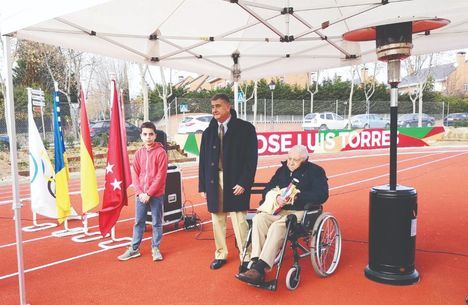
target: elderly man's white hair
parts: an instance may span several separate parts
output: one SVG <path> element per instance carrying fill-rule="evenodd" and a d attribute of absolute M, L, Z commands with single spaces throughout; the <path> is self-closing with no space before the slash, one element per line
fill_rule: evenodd
<path fill-rule="evenodd" d="M 302 161 L 306 160 L 309 156 L 308 152 L 306 147 L 302 145 L 295 145 L 289 150 L 288 155 L 291 156 L 299 156 L 302 160 Z"/>

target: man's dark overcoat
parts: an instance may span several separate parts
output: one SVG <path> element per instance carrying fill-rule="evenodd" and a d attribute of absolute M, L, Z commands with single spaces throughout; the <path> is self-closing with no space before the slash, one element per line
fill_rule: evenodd
<path fill-rule="evenodd" d="M 255 127 L 250 123 L 237 118 L 236 112 L 231 109 L 231 118 L 228 124 L 228 129 L 224 136 L 223 145 L 223 173 L 224 177 L 223 202 L 223 211 L 218 211 L 218 183 L 219 175 L 218 171 L 219 153 L 220 142 L 218 134 L 219 125 L 216 119 L 212 119 L 208 128 L 203 132 L 200 149 L 199 164 L 199 192 L 205 192 L 207 196 L 207 202 L 209 213 L 224 212 L 245 211 L 249 209 L 250 191 L 254 181 L 256 171 L 258 156 L 258 147 Z M 238 184 L 246 190 L 242 195 L 235 196 L 233 193 L 233 187 Z"/>

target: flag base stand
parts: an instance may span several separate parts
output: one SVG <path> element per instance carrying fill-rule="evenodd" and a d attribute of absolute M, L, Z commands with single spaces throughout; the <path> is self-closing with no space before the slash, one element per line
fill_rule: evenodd
<path fill-rule="evenodd" d="M 115 225 L 111 230 L 111 240 L 103 241 L 98 244 L 99 247 L 106 250 L 113 249 L 130 245 L 132 238 L 128 237 L 118 238 L 115 237 Z M 126 241 L 128 242 L 123 242 Z"/>
<path fill-rule="evenodd" d="M 80 234 L 84 232 L 84 227 L 69 228 L 68 225 L 68 220 L 77 220 L 81 219 L 81 217 L 77 215 L 73 215 L 66 218 L 64 222 L 64 230 L 55 231 L 51 233 L 52 236 L 57 237 L 63 237 L 73 235 Z"/>
<path fill-rule="evenodd" d="M 98 216 L 98 213 L 85 213 L 84 217 L 83 218 L 83 227 L 84 231 L 83 234 L 77 235 L 73 237 L 72 236 L 72 241 L 79 243 L 81 243 L 98 240 L 104 238 L 99 231 L 95 232 L 89 232 L 88 224 L 88 220 L 89 218 L 93 218 Z M 107 237 L 111 236 L 110 235 L 109 233 L 106 237 Z"/>
<path fill-rule="evenodd" d="M 50 222 L 44 223 L 37 223 L 37 215 L 34 211 L 33 214 L 33 225 L 31 226 L 23 227 L 22 230 L 26 232 L 35 232 L 48 229 L 50 228 L 57 227 L 57 223 L 48 223 Z"/>

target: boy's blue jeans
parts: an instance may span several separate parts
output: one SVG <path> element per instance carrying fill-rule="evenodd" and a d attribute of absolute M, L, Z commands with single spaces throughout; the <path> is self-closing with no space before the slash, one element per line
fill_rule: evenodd
<path fill-rule="evenodd" d="M 152 248 L 159 247 L 162 236 L 163 231 L 162 227 L 163 215 L 163 211 L 164 195 L 159 197 L 151 197 L 147 203 L 141 203 L 137 196 L 136 202 L 135 223 L 133 233 L 132 241 L 131 245 L 134 250 L 138 249 L 143 237 L 147 215 L 148 210 L 151 209 L 152 219 L 152 225 L 153 229 L 152 236 Z"/>

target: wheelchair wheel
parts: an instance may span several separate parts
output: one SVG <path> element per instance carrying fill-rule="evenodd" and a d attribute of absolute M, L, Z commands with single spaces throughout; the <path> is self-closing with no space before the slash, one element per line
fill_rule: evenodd
<path fill-rule="evenodd" d="M 312 233 L 312 238 L 310 243 L 311 251 L 311 258 L 313 267 L 317 275 L 321 277 L 326 277 L 332 274 L 336 269 L 339 262 L 341 251 L 341 234 L 338 222 L 332 214 L 328 213 L 323 213 L 316 220 Z"/>
<path fill-rule="evenodd" d="M 286 285 L 289 290 L 294 290 L 299 286 L 300 280 L 300 270 L 297 266 L 293 266 L 288 272 L 286 276 Z"/>

